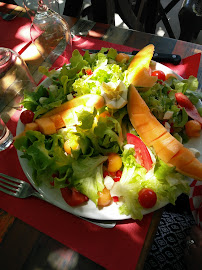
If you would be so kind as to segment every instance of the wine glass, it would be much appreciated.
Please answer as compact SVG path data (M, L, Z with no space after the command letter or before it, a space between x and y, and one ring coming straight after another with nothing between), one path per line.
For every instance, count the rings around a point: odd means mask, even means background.
M49 9L58 13L59 15L60 11L59 4L58 0L23 0L23 4L26 10L26 11L30 17L30 18L32 22L34 18L37 13L42 12L48 9Z
M38 3L38 7L34 17L32 23L30 30L30 34L32 42L36 47L38 51L44 60L46 60L46 66L50 67L56 60L55 68L61 67L63 65L67 63L71 56L72 52L72 39L71 34L68 23L56 12L47 6L44 1L40 0ZM46 1L53 4L53 0ZM24 0L25 2L29 0Z

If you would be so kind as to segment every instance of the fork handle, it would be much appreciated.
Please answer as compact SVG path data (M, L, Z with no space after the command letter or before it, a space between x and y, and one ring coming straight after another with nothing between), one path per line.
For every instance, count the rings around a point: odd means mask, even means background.
M36 191L37 192L34 191L31 195L41 199L48 202L48 200L46 200L44 196L40 193Z

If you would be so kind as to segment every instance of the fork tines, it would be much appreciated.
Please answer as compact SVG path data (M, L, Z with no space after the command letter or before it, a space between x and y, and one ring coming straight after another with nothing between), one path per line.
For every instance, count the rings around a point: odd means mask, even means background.
M23 181L20 180L16 178L0 173L0 177L1 176L5 178L0 178L0 190L6 193L14 196L17 195L14 193L16 193L23 182Z

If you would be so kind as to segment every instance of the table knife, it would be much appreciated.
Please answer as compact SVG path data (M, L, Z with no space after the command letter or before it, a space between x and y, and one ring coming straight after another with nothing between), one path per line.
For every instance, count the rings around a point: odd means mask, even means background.
M157 61L155 62L160 62L171 63L175 65L178 65L181 61L181 56L176 54L170 54L154 52L154 54L152 60ZM116 51L119 53L125 53L129 55L136 55L138 52L138 50L133 50L132 52ZM96 53L100 51L101 50L87 49L83 49L83 51L87 51L87 50L91 53Z

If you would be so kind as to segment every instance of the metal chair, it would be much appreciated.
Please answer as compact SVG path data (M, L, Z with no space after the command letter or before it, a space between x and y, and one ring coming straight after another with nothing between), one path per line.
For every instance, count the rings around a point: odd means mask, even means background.
M174 34L171 27L167 17L167 13L181 0L171 0L165 8L161 5L161 0L96 0L91 0L91 5L83 10L83 0L66 0L66 3L64 11L64 15L72 16L77 17L83 17L87 16L88 19L98 22L114 25L115 19L115 13L119 14L123 22L131 29L150 33L155 34L156 28L157 23L162 20L168 33L171 38L175 38Z

